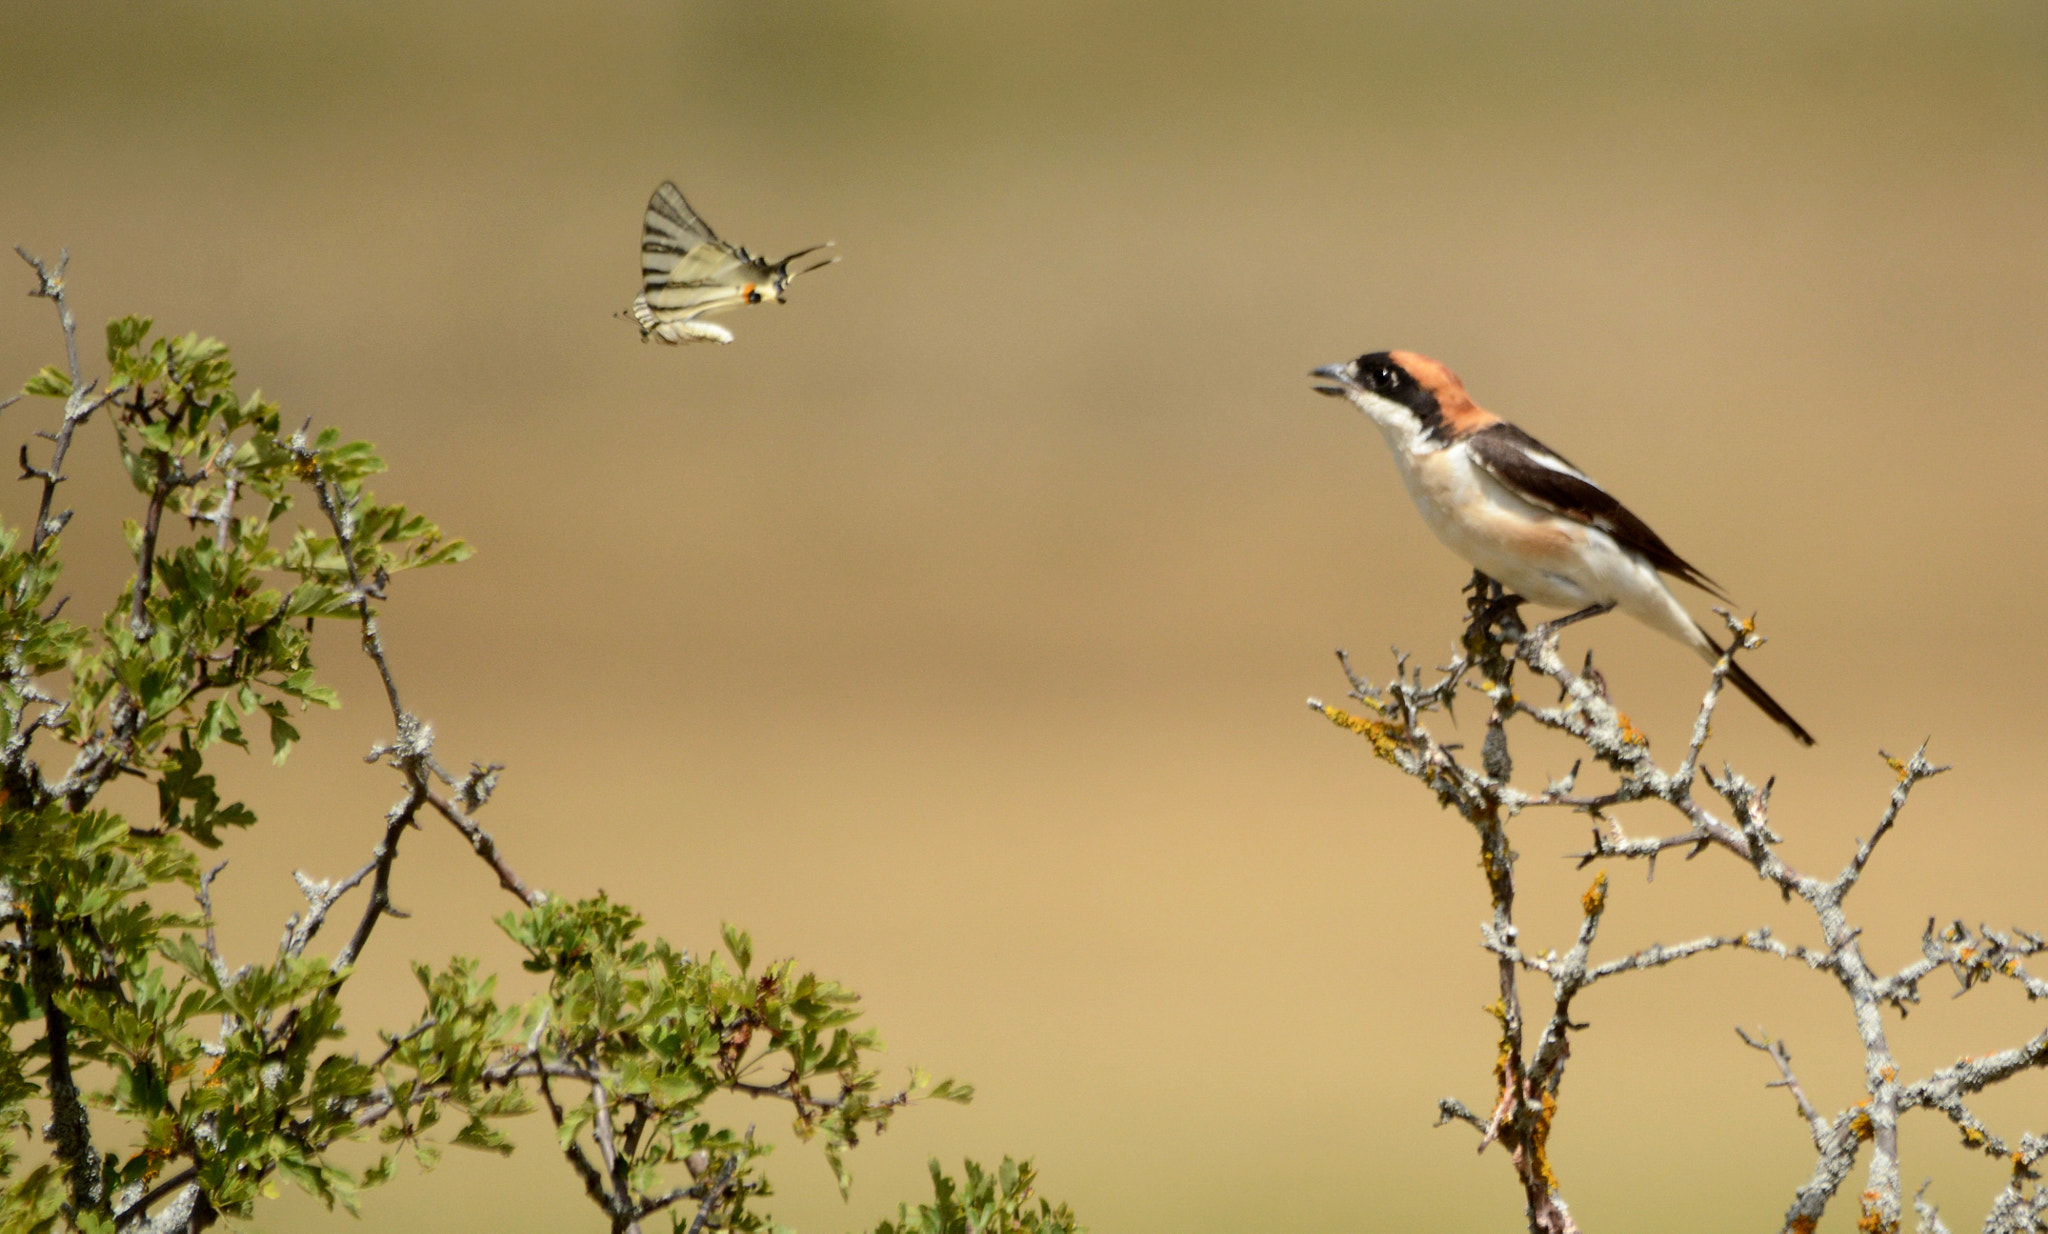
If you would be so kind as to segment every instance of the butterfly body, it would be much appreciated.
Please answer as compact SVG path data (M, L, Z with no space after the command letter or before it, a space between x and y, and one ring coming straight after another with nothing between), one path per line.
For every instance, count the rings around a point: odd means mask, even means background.
M698 341L731 343L731 331L700 319L709 315L765 300L786 301L786 289L796 276L835 262L834 257L792 273L788 263L826 246L813 246L772 262L719 238L686 201L674 182L663 182L650 198L645 215L642 248L643 289L630 308L645 341L650 338L671 344Z

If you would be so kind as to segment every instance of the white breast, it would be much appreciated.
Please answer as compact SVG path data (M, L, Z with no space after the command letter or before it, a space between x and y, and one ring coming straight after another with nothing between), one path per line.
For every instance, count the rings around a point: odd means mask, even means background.
M1576 611L1594 605L1612 605L1713 659L1715 651L1653 565L1600 530L1531 503L1480 467L1465 444L1443 445L1427 437L1415 415L1395 403L1353 395L1352 401L1368 414L1386 438L1411 499L1436 536L1467 562L1534 604Z

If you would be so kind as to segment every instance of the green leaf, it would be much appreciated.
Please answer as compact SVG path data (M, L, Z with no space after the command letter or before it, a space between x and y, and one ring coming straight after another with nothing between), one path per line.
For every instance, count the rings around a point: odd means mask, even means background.
M112 320L106 325L107 355L110 364L119 364L120 353L133 349L146 337L153 324L153 319L131 315Z
M291 748L300 738L299 730L285 717L285 704L270 700L262 705L262 709L269 717L270 740L273 748L273 763L280 766L285 762Z
M377 1161L365 1170L360 1180L360 1185L365 1188L381 1185L390 1181L395 1176L396 1166L392 1157L386 1155L379 1157Z
M508 1156L514 1147L504 1133L477 1118L473 1118L456 1134L455 1143L465 1146Z
M47 364L24 384L24 393L33 396L68 398L72 391L71 379L67 373Z
M737 965L741 974L745 974L750 966L752 955L752 945L750 936L744 931L727 923L722 929L723 938L728 951Z

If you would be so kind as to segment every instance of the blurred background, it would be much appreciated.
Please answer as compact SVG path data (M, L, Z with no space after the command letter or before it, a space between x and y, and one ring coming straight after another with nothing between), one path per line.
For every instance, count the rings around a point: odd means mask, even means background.
M219 336L284 413L377 441L393 467L381 486L478 546L472 563L402 579L382 623L410 706L434 722L444 759L509 765L486 821L522 873L560 895L609 891L681 944L713 948L722 921L862 992L892 1080L916 1065L977 1084L973 1106L916 1108L854 1155L850 1203L808 1146L778 1152L776 1215L803 1230L858 1229L928 1193L926 1157L1028 1155L1095 1230L1518 1228L1520 1197L1468 1128L1430 1129L1438 1096L1490 1105L1492 968L1477 946L1484 894L1464 825L1301 703L1345 693L1333 648L1383 678L1396 645L1430 665L1450 654L1466 571L1418 522L1370 425L1309 389L1308 368L1391 346L1443 357L1475 393L1603 480L1760 619L1772 642L1749 667L1821 740L1805 751L1736 698L1715 726L1718 755L1778 785L1774 821L1802 867L1837 869L1894 783L1877 754L1918 745L1957 770L1924 787L1855 901L1874 964L1905 964L1928 917L2046 927L2040 633L2048 462L2048 7L2009 2L1635 3L682 2L655 3L5 5L0 240L52 257L65 245L87 359L115 314ZM1771 1229L1811 1165L1804 1128L1734 1024L1787 1036L1809 1092L1831 1112L1859 1093L1847 1004L1821 978L1731 954L1590 993L1552 1149L1565 1193L1587 1228ZM297 898L288 871L335 877L365 858L397 782L359 757L389 724L346 630L333 630L323 664L346 696L280 773L254 757L230 784L264 815L216 888L231 956L266 956ZM830 238L845 257L774 305L726 315L733 346L644 347L627 321L645 198L670 177L725 237L772 256ZM357 983L356 1043L417 1014L408 961L478 953L520 987L515 955L487 918L515 907L451 833L411 838L387 922ZM536 1122L510 1162L463 1152L365 1198L375 1229L596 1228L596 1215ZM1602 952L1765 924L1806 939L1805 919L1718 854L1617 872ZM1655 748L1676 758L1706 674L1684 651L1610 619L1573 630ZM126 579L118 528L133 506L99 422L72 455L76 603L103 603ZM1939 978L1894 1038L1909 1076L2040 1030L2012 988L1951 1002ZM1517 822L1528 943L1569 943L1585 820L1540 814ZM1925 1115L1905 1123L1906 1176L1968 1225L2003 1179ZM0 296L0 369L10 386L63 353L48 304ZM1997 1131L2047 1130L2039 1081L1981 1100ZM257 1225L292 1232L342 1221L290 1190ZM1533 785L1569 766L1569 749L1524 738L1517 762ZM51 417L39 402L5 412L12 442ZM787 1143L781 1109L727 1110ZM0 508L18 526L31 494L15 485Z

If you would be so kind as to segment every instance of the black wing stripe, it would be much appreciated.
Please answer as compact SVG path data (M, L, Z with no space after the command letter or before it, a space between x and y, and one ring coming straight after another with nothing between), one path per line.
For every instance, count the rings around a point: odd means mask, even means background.
M1540 507L1606 532L1625 548L1640 554L1656 568L1723 599L1727 598L1715 583L1671 549L1650 527L1556 452L1504 421L1476 432L1465 442L1474 459L1500 482ZM1537 460L1544 455L1570 470L1561 470Z
M717 236L687 202L680 190L672 181L666 181L656 189L649 202L647 214L647 226L651 229L658 225L658 220L664 220L684 235L701 234L702 238L715 241Z

